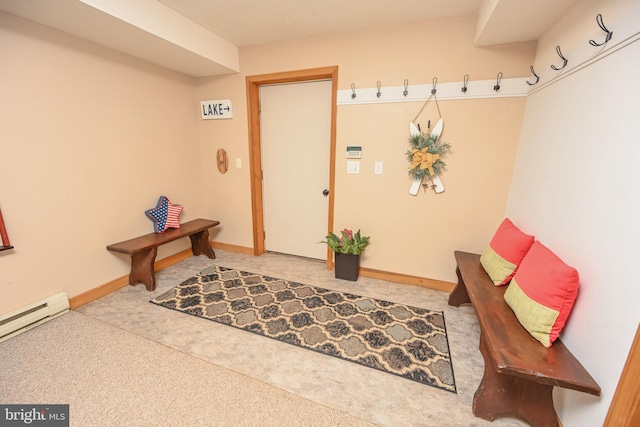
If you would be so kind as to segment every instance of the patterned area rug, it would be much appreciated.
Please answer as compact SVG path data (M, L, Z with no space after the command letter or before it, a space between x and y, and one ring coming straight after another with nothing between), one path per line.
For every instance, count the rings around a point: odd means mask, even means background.
M316 287L290 281L218 266L213 266L188 279L179 285L150 301L155 304L238 328L284 342L373 368L454 393L456 390L443 313Z

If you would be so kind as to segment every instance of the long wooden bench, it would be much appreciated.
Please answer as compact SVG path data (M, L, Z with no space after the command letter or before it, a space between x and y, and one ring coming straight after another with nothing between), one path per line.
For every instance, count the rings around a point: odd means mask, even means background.
M152 233L107 246L107 250L131 255L131 271L129 277L129 284L133 286L139 283L145 284L147 290L151 291L155 290L156 284L154 266L158 246L188 236L191 240L193 255L203 254L214 260L216 255L210 245L208 229L219 225L219 221L204 219L196 219L182 224L180 228L168 230L162 233Z
M553 403L552 392L554 385L600 396L601 388L561 341L557 339L550 348L545 348L523 328L504 299L505 286L496 287L480 264L480 255L456 251L458 283L449 296L448 305L457 306L470 302L476 311L480 327L480 350L484 359L485 369L483 378L473 398L473 415L491 421L500 417L515 417L527 422L531 425L548 427L559 425Z

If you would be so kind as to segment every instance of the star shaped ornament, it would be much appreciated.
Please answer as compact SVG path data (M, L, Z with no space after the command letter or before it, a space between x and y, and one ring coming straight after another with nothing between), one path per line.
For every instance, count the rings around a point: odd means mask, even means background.
M154 222L154 231L157 233L162 233L169 228L180 228L179 218L184 206L172 204L166 196L160 196L156 207L145 211L146 216Z

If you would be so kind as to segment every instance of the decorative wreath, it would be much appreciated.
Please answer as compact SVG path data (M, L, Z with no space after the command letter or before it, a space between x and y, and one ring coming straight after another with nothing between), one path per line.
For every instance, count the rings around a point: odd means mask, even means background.
M421 132L408 138L412 148L406 151L407 158L410 163L408 174L415 179L420 178L438 176L446 165L446 163L442 161L441 156L447 153L451 148L450 144L443 142L439 140L439 135L428 135Z

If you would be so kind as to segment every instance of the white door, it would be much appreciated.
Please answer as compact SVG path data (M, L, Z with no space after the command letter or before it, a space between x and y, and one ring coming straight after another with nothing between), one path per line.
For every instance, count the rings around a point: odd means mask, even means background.
M260 86L260 116L263 180L263 206L266 250L326 260L326 245L318 244L326 235L328 220L328 196L322 193L329 188L331 109L332 81L308 82L266 86Z

